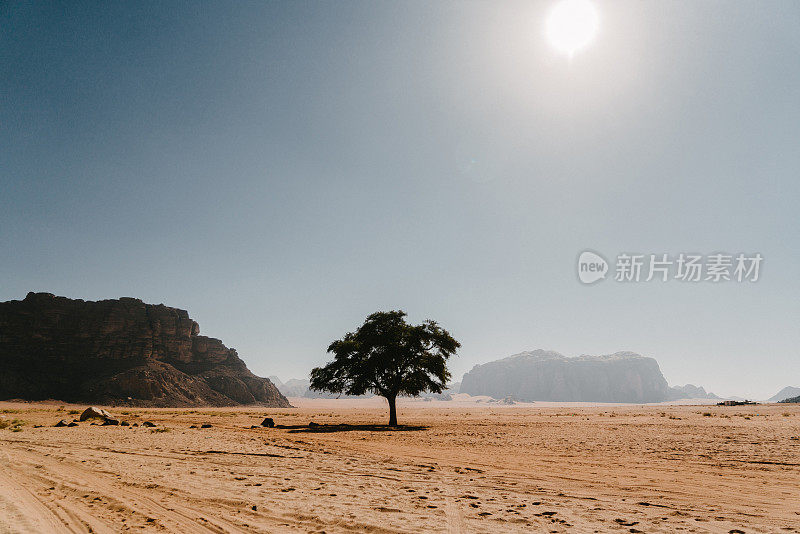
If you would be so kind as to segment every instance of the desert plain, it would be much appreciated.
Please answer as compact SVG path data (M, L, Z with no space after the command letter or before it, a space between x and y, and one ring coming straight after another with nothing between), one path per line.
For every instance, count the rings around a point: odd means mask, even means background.
M800 532L800 406L780 404L747 406L526 404L504 405L474 402L404 400L399 402L400 430L386 429L386 405L382 399L336 400L291 398L294 409L243 408L159 409L107 407L114 415L131 423L154 422L156 427L98 426L85 421L74 427L53 428L60 419L73 420L87 406L56 403L1 402L0 412L10 426L0 431L0 532L180 532L184 533L303 532L446 533L547 532ZM279 428L260 428L263 417L272 417Z

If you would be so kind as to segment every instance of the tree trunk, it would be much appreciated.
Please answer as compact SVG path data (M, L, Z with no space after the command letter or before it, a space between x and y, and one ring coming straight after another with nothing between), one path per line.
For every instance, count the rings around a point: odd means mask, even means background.
M398 426L397 420L396 403L396 396L387 397L389 405L389 411L390 415L389 422L389 426L396 427Z

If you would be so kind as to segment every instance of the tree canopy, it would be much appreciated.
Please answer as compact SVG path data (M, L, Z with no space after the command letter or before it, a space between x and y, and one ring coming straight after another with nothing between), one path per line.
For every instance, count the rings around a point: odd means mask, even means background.
M383 396L388 400L390 409L390 425L396 426L396 399L398 395L416 396L423 392L441 393L447 386L450 376L447 366L447 359L460 347L460 343L434 321L427 320L417 326L405 322L406 313L401 310L372 313L358 329L331 343L326 352L334 354L334 360L323 367L314 368L311 373L311 389L351 395L361 395L370 392Z

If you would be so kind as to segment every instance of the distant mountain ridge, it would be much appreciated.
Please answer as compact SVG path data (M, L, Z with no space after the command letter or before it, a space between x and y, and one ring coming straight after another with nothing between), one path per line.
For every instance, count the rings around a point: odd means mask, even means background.
M290 379L285 382L281 382L279 378L275 376L269 376L270 380L274 383L280 392L287 397L304 397L308 392L310 383L308 380L298 379Z
M693 399L720 399L720 397L710 392L706 392L705 388L691 384L687 384L683 386L671 386L671 398L668 400Z
M509 397L522 401L565 401L646 403L660 402L685 398L719 398L700 387L692 385L670 388L655 359L630 352L619 352L607 355L567 357L557 352L539 349L520 353L499 360L476 366L463 377L460 392L472 395L487 395L497 399Z
M309 388L311 381L304 379L290 379L283 383L279 377L273 375L268 378L278 389L284 396L289 397L320 398L339 398L344 399L367 398L375 396L371 393L361 396L352 396L341 394L336 394L325 392L314 391ZM442 400L452 400L452 394L459 393L460 382L450 383L450 386L440 394L436 394L428 392L423 393L418 397Z
M338 394L326 392L314 391L310 389L310 381L307 379L290 379L283 383L277 376L269 376L270 380L274 383L280 392L286 397L322 398L331 399L340 398L344 399L365 398L372 397L374 394L368 394L361 396L353 396L342 394Z
M795 397L800 396L800 387L787 386L771 397L765 401L772 403L781 402L787 399Z

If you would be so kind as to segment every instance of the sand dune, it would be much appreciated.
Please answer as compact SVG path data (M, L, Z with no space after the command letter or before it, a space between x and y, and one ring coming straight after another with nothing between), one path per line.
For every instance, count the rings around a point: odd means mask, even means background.
M800 407L781 405L735 407L681 406L507 406L411 401L400 402L400 421L412 428L394 432L373 424L386 422L382 399L359 400L292 399L298 409L108 409L129 422L155 421L157 428L101 426L51 427L59 419L77 417L67 412L84 407L0 402L5 417L25 420L22 431L0 430L0 532L118 532L124 530L186 532L613 532L785 532L800 531ZM251 430L267 414L285 428ZM315 430L305 426L312 420L323 425ZM210 422L211 428L188 428Z

